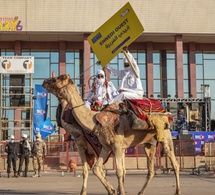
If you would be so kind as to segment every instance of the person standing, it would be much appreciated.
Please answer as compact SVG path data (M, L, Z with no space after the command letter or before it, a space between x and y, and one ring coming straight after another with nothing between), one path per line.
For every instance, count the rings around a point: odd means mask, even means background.
M23 139L20 143L20 157L19 166L18 175L21 176L23 162L25 161L25 168L24 177L27 177L28 170L29 160L29 156L31 152L31 147L28 141L27 135L26 134L22 134L22 139Z
M10 172L11 168L11 162L13 166L14 176L14 177L18 178L18 176L16 170L16 165L18 150L17 145L14 141L15 138L14 135L11 135L10 138L10 142L6 145L5 150L6 153L8 154L7 159L7 170L8 178L12 177L10 176L11 170Z
M33 158L33 165L35 173L32 177L41 177L41 173L40 175L42 164L43 164L43 160L45 156L46 152L46 145L44 141L43 141L40 133L39 132L36 136L36 140L34 141L32 150Z

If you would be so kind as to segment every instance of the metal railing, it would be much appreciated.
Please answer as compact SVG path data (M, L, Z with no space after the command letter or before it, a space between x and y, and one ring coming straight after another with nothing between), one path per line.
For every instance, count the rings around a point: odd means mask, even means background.
M192 140L174 140L174 147L176 158L181 170L187 169L196 170L202 168L207 171L215 169L215 142L205 143L205 153L199 154L195 154L195 142ZM77 167L81 169L82 162L80 157L73 142L46 142L47 152L46 157L44 160L43 171L54 171L69 170L69 161L73 160L77 163ZM147 169L147 161L146 156L144 150L144 145L138 145L135 147L131 147L126 150L125 160L126 164L126 169L130 170ZM155 168L162 170L167 170L172 168L169 160L166 156L162 156L162 147L159 143L156 150L155 161ZM0 146L0 172L6 171L7 163L6 165L7 155L4 151L6 143L1 141ZM108 161L103 168L110 170L114 170L116 168L114 158L113 156L110 156ZM30 159L29 170L33 170L33 165Z

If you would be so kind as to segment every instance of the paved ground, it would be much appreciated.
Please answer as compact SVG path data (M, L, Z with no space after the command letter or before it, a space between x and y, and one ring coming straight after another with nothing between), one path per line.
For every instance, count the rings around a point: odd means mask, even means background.
M18 195L22 194L29 195L57 195L55 194L64 195L68 194L73 195L78 195L82 184L82 179L81 172L78 171L75 177L73 173L65 173L63 177L60 172L58 173L43 173L43 178L31 178L32 173L30 173L28 178L21 177L19 178L7 178L4 172L0 178L0 195L7 195L14 194ZM200 195L204 194L209 195L215 195L215 177L211 177L210 173L206 172L202 174L198 175L192 175L188 172L180 172L182 195ZM147 189L145 195L173 195L175 191L175 181L173 173L171 173L168 175L158 171ZM141 188L146 176L146 171L139 170L141 171L128 171L126 176L125 187L127 195L136 195ZM102 195L107 193L102 185L96 177L90 172L88 184L88 195ZM108 179L115 188L117 187L117 182L116 178L115 173L111 171L107 175Z

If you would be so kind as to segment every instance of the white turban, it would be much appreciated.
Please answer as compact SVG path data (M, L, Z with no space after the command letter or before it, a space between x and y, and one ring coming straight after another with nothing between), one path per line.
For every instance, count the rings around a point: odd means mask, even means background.
M27 138L27 135L26 134L22 134L22 138Z
M135 60L130 52L128 52L127 55L131 62L131 63L135 63ZM124 55L123 59L123 63L128 63L128 61L126 57Z
M36 135L36 139L41 140L42 140L42 137L39 131Z
M97 75L102 74L104 77L105 75L105 74L103 70L98 69L97 71Z

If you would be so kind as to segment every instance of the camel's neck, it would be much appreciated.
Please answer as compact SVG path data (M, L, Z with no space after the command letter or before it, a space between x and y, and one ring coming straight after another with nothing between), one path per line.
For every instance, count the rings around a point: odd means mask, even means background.
M92 131L95 125L94 116L96 113L90 110L85 106L83 101L79 94L79 93L75 85L73 84L69 85L68 85L63 89L61 90L66 90L66 93L63 93L65 97L64 97L70 105L73 111L72 111L74 116L76 120L82 128Z
M59 103L61 104L63 109L65 109L66 105L67 107L68 102L64 99L59 99Z
M61 118L61 123L66 132L71 134L76 138L78 138L81 134L82 136L82 130L80 126L78 125L76 121L73 121L73 124L69 124L65 122L62 118L63 118L64 112L68 104L68 102L64 99L59 99L59 103L60 103L62 107Z
M59 99L59 103L60 103L62 107L61 117L62 119L63 115L65 109L68 104L68 102L67 101L63 99Z

